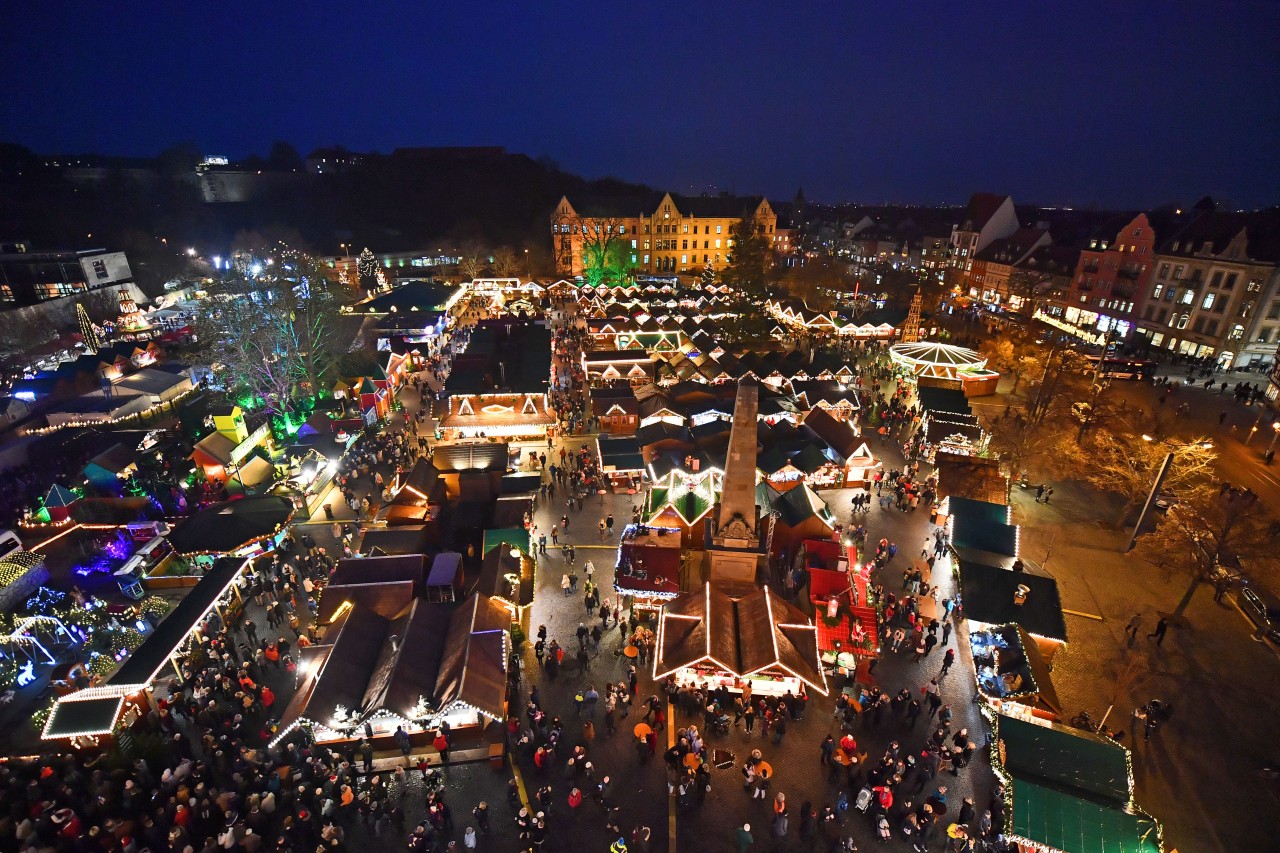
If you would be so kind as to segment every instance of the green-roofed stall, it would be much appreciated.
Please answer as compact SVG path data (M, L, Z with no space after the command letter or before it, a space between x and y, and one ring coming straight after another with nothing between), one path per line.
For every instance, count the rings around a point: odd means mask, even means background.
M1005 829L1007 839L1027 849L1083 853L1160 853L1163 849L1159 824L1131 801L1132 782L1127 749L1114 741L1096 734L1036 718L1027 719L1017 715L1000 714L994 717L993 762L998 774L1006 780L1011 801Z
M947 529L951 546L960 558L1008 569L1018 556L1019 526L1010 523L1010 511L1009 506L953 496L945 498L942 510L947 516Z
M1160 853L1156 821L1146 815L1130 813L1118 808L1098 803L1015 777L1013 785L1012 835L1033 843L1068 853Z
M517 547L525 554L532 554L531 538L528 530L521 527L510 527L485 530L482 541L482 556L489 553L492 549L504 545Z

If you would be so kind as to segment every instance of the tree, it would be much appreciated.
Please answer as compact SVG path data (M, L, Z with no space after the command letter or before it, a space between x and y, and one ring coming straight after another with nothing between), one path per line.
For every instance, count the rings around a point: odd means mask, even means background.
M518 261L514 250L508 246L500 246L493 252L493 269L496 276L505 278L515 275L518 270Z
M1033 349L1029 351L1009 338L1003 336L986 339L980 347L981 352L988 358L989 366L1000 373L1011 377L1015 381L1009 393L1016 393L1022 379L1026 376L1037 375L1043 371L1044 365L1041 359L1042 353L1038 353Z
M272 143L266 162L269 168L273 170L298 172L304 170L305 166L303 159L295 147L290 143L283 141L276 141Z
M771 260L770 246L764 233L763 225L754 219L742 218L730 227L730 247L726 265L722 272L722 281L734 289L736 298L754 304L765 300L767 279Z
M469 281L478 277L484 265L485 257L482 245L477 240L465 240L460 247L459 273L462 277Z
M332 332L344 296L327 266L307 254L285 249L269 257L272 263L258 276L237 271L212 286L201 320L200 339L207 342L229 395L236 399L261 402L268 411L286 417L290 402L300 394L316 395L325 387L338 355L345 350L344 342L335 339Z
M1008 280L1010 303L1017 299L1018 309L1028 311L1033 305L1037 293L1047 288L1053 278L1042 271L1023 268L1016 268L1011 271Z
M357 258L356 267L359 283L359 287L363 290L369 291L377 289L378 285L377 275L378 271L378 264L375 255L366 246Z
M583 276L589 284L596 286L622 286L627 283L633 265L629 237L624 233L625 227L621 219L609 216L582 220L575 227L581 227L581 251Z
M1179 616L1185 611L1200 584L1210 579L1219 566L1241 566L1254 571L1274 569L1280 560L1275 544L1280 528L1254 494L1226 491L1206 483L1180 495L1178 503L1170 508L1153 532L1139 539L1134 555L1160 567L1187 575L1189 584L1173 613Z
M1167 455L1173 454L1173 462L1164 481L1164 488L1174 492L1195 487L1209 479L1213 474L1216 455L1209 441L1200 438L1188 443L1169 443L1145 439L1128 423L1120 421L1113 427L1096 431L1087 443L1078 445L1063 441L1056 450L1065 458L1069 458L1077 475L1096 488L1121 495L1125 501L1120 517L1121 522L1139 502L1146 498Z
M1075 350L1065 349L1051 349L1044 356L1039 377L1034 377L1028 396L1031 400L1027 417L1037 422L1052 418L1069 418L1071 405L1088 397L1092 372L1087 359Z

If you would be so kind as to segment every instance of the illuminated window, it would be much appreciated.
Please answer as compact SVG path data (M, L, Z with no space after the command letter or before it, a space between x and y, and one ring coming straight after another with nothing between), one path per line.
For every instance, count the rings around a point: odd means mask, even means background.
M1194 297L1194 291L1189 288L1183 292L1182 300L1181 300L1183 304L1192 304Z
M1161 284L1156 284L1153 291L1152 298L1157 299L1161 296L1164 286ZM634 241L633 243L633 249L634 247Z
M718 234L722 233L722 225L717 225L716 228L716 233Z
M688 255L686 254L682 254L681 257L681 264L683 265L688 263Z
M1189 320L1189 314L1182 314L1180 315L1175 315L1176 319L1176 329L1182 330L1186 328Z
M715 243L715 248L719 249L720 247L721 249L721 240L716 238Z
M1211 309L1215 301L1216 295L1212 293L1208 293L1204 298L1201 306L1203 310L1207 310Z

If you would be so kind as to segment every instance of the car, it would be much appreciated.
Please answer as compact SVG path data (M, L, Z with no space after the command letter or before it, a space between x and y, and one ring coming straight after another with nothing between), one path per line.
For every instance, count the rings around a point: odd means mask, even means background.
M1240 591L1240 600L1241 606L1245 613L1263 635L1274 643L1280 645L1280 606L1265 603L1261 597L1252 589L1245 588Z

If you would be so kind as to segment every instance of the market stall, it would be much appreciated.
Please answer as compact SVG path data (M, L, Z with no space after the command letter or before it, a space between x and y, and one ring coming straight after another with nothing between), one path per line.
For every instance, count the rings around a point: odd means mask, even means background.
M1017 624L1007 624L969 632L969 638L980 697L997 707L1010 702L1024 704L1039 712L1057 716L1062 713L1062 706L1053 684L1049 669L1034 640Z
M1008 706L1000 713L987 715L992 724L992 767L1005 786L1004 838L1020 853L1072 853L1083 850L1134 853L1158 853L1164 849L1160 824L1140 807L1134 797L1132 763L1128 750L1112 739L1038 718L1015 706Z
M773 595L768 588L730 582L707 582L699 589L681 594L662 605L653 670L655 680L673 677L678 684L706 684L740 692L749 681L754 695L780 696L812 689L824 695L829 691L819 657L816 627L793 605Z
M261 495L216 504L201 510L176 525L168 535L169 541L175 552L204 565L224 555L248 557L274 549L287 533L288 525L296 509L291 499L272 495Z
M657 527L641 524L629 524L623 530L618 550L614 574L614 589L619 595L633 598L636 607L645 610L658 610L663 602L674 598L681 591L681 530L674 528Z

